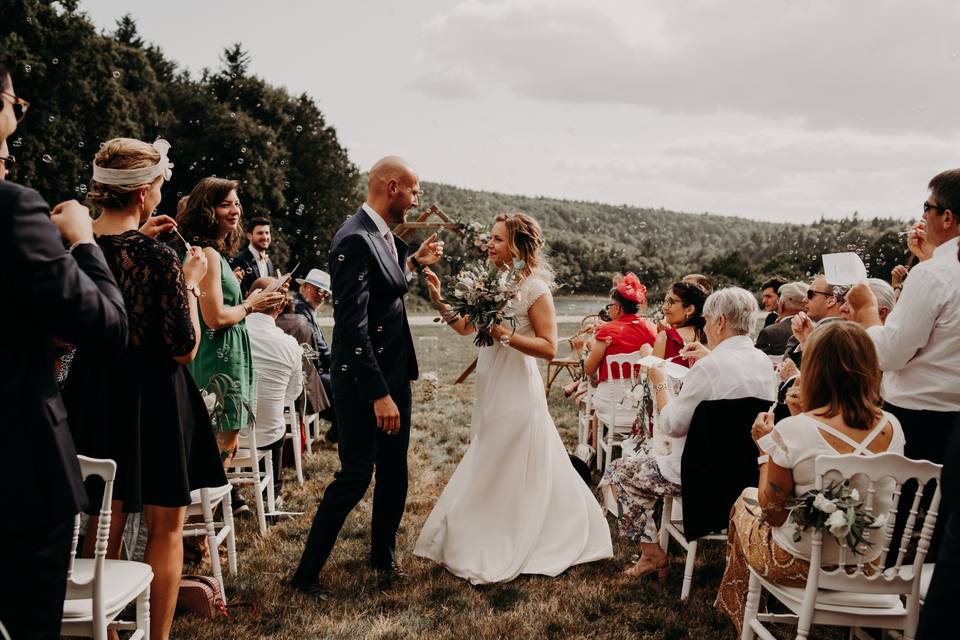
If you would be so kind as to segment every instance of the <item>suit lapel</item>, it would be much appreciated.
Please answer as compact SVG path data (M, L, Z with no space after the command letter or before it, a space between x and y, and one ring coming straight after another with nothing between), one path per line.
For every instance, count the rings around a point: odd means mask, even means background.
M397 287L406 288L406 280L398 262L394 260L386 246L384 240L375 224L361 207L356 214L359 218L361 224L368 237L368 243L372 248L381 265L382 270L388 279ZM401 255L401 247L397 246L398 255ZM392 235L396 246L397 237ZM405 251L406 244L400 241Z

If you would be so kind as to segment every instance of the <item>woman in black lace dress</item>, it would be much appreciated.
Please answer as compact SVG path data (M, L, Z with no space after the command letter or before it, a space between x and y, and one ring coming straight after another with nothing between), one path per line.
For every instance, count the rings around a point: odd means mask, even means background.
M129 322L129 346L116 352L78 350L64 392L77 449L81 454L116 460L117 470L108 557L117 557L126 513L144 511L149 532L144 559L155 572L151 588L151 637L163 640L169 636L183 562L182 525L192 489L223 486L226 482L206 408L186 365L195 356L200 338L197 299L200 294L197 285L206 271L206 260L199 248L189 251L182 265L175 252L149 235L174 228L173 220L165 217L147 219L161 199L160 188L169 174L165 140L152 144L121 138L108 141L97 154L88 197L102 212L93 225L95 235L124 296ZM91 505L99 505L99 498L92 496Z

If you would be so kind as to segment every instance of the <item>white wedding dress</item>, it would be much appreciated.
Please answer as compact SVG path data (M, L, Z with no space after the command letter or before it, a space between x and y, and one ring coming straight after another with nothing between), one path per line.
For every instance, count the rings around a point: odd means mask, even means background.
M477 367L476 390L469 447L424 525L413 553L438 562L454 574L476 584L510 581L522 573L556 576L573 565L612 557L612 544L608 525L599 503L573 467L548 410L542 377L536 359L498 343L480 350ZM527 310L542 295L550 295L548 285L534 275L523 281L515 308L518 334L533 336Z

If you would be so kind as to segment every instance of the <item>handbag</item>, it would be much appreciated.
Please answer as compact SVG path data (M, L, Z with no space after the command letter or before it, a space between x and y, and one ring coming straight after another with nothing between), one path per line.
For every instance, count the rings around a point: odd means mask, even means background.
M208 619L213 619L217 617L218 613L224 616L228 616L219 582L211 577L199 575L186 575L181 577L181 582L178 595L176 608L178 612L199 616Z

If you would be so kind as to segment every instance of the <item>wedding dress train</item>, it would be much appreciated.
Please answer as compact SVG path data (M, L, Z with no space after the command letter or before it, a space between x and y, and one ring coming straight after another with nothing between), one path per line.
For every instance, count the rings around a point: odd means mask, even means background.
M571 566L613 556L609 528L599 503L572 466L548 409L542 377L536 360L512 348L496 344L480 349L470 445L423 527L413 553L437 562L456 575L476 584L510 581L522 573L556 576ZM550 293L546 284L535 276L524 280L516 306L517 334L533 335L526 311L541 296Z

